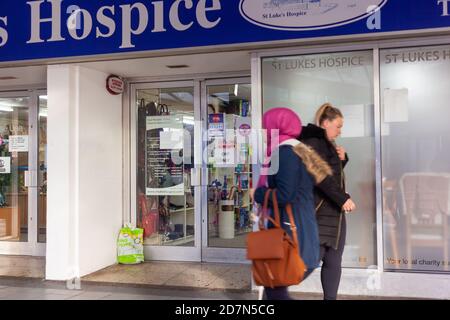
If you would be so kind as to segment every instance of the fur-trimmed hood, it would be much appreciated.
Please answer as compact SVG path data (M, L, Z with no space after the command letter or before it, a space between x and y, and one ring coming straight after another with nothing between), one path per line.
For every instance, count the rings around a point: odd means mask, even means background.
M293 149L296 154L300 157L305 165L307 170L314 178L317 184L321 183L327 176L331 176L333 174L331 168L326 161L321 158L318 153L304 143L300 142L300 143L296 145Z

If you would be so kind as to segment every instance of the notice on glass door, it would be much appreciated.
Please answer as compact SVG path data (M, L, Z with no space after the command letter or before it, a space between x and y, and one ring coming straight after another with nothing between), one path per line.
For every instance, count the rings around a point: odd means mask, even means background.
M9 138L9 152L28 152L28 136L26 135L10 135Z
M146 196L184 195L183 162L184 143L183 124L183 117L175 115L173 116L148 116L146 119Z
M0 174L7 174L11 173L11 158L9 157L0 157Z

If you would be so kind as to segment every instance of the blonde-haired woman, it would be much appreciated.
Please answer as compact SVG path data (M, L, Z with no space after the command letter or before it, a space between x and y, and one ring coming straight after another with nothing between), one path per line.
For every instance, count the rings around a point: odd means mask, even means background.
M321 278L325 300L336 300L341 276L341 267L346 235L346 224L345 213L353 211L356 207L350 197L345 190L345 178L343 170L348 161L348 157L343 147L336 145L335 140L341 133L344 118L340 110L327 102L316 111L315 124L309 124L303 128L300 138L302 142L311 147L326 161L333 171L333 175L328 177L315 187L315 194L316 216L319 228L320 244L320 257L322 261Z

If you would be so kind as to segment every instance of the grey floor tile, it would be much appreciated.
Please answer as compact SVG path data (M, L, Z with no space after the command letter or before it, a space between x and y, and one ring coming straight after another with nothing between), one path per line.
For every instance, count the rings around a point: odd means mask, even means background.
M50 294L30 293L25 293L27 294L23 294L16 296L10 297L9 300L63 300L67 299L67 295Z
M105 297L98 299L100 300L164 300L162 299L167 300L167 297L159 297L160 299L156 296L148 295L144 295L124 294L119 294L113 293Z
M112 295L112 293L110 292L83 292L68 298L68 300L100 300L106 298L107 300L107 297Z

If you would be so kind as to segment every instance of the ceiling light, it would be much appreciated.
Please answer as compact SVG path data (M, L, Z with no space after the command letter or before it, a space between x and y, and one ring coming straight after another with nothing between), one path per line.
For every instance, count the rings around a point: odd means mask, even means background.
M0 80L14 80L19 79L13 76L0 76Z
M11 106L6 106L0 105L0 111L10 112L14 111L13 108L9 107Z
M186 65L166 65L167 68L174 69L187 68L190 66Z
M194 117L190 116L183 116L183 123L186 124L191 125L195 125Z

